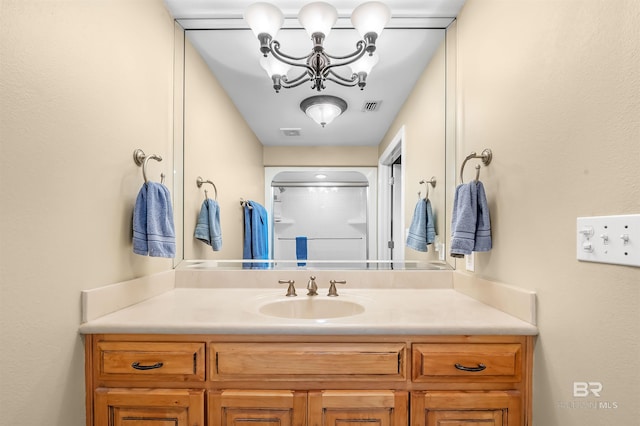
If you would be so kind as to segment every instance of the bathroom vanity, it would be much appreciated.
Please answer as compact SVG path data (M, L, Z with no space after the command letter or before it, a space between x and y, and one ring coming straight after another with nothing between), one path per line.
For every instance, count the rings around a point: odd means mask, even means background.
M428 426L460 424L507 425L530 425L532 358L536 327L451 289L340 289L339 297L329 298L325 293L311 298L298 289L298 297L284 297L284 289L177 288L135 305L84 323L80 330L85 336L86 356L87 426L146 425L207 426L220 425L336 425L359 424ZM302 311L273 308L290 303L323 305L313 318L302 318ZM361 305L364 310L332 312L334 302Z

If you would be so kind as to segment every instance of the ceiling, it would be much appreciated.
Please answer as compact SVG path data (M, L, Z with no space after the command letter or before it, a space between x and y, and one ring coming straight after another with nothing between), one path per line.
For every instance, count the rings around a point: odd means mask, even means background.
M327 88L319 93L311 88L310 83L275 93L270 79L260 65L259 43L242 18L243 11L254 0L165 0L167 7L174 18L185 28L186 36L200 54L259 140L266 146L358 146L377 145L381 142L393 120L436 50L444 39L444 30L458 13L465 0L387 0L386 4L392 9L392 19L377 41L377 52L380 60L369 75L365 89L347 88L327 81ZM272 1L285 13L285 23L276 38L281 44L282 51L293 56L302 56L311 51L311 42L295 18L299 9L308 2L290 1ZM345 55L355 50L359 34L352 29L348 18L351 12L361 1L344 1L330 1L338 10L340 19L325 41L325 50L334 55ZM348 104L347 110L323 129L300 110L300 102L307 97L318 94L328 94L342 97ZM374 111L363 107L371 102L378 105Z

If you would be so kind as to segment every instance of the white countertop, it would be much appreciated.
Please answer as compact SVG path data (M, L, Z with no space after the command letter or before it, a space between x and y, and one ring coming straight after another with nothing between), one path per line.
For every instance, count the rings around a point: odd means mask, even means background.
M286 319L259 314L257 307L266 300L285 300L283 289L231 288L177 288L147 300L82 324L79 331L83 334L102 333L195 334L305 334L318 335L341 334L368 334L487 335L491 334L514 335L537 335L538 329L533 325L480 302L453 289L338 289L340 294L335 300L356 300L365 304L365 311L358 315L327 319ZM308 298L300 288L298 297L289 300ZM328 299L323 292L315 300Z

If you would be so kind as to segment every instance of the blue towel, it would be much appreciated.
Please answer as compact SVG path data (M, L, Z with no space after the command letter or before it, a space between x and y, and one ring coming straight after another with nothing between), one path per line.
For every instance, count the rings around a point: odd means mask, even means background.
M170 193L167 187L160 183L154 182L148 182L143 185L138 194L134 208L133 217L133 252L140 255L147 255L155 257L163 257L174 258L176 249L175 234Z
M307 260L307 236L296 236L296 260ZM298 262L297 266L304 266L307 264L304 262Z
M490 220L489 211L483 184L475 181L465 184L461 184L456 188L452 218L452 230L451 253L451 257L462 257L469 254L473 251L486 251L491 250L491 241Z
M268 240L268 219L266 209L261 205L254 201L246 201L244 208L244 231L245 229L243 244L243 259L269 259ZM246 265L256 268L267 268L269 263L259 262Z
M243 209L244 215L243 254L243 259L252 259L251 240L251 209L248 203L245 203Z
M263 206L256 202L250 200L251 210L251 250L253 259L268 259L269 255L268 246L268 221L266 209Z
M472 253L475 243L475 236L477 217L477 188L474 181L470 183L461 184L456 188L452 215L452 233L451 250L450 252L452 257L462 257Z
M489 209L484 188L482 182L478 181L477 184L477 199L478 207L474 249L473 250L477 252L482 252L492 250L492 244Z
M408 233L406 243L408 247L421 252L428 252L428 247L427 246L435 241L435 221L430 201L421 198L417 202L411 224Z
M194 235L197 239L212 247L213 251L219 251L222 246L222 241L220 221L220 211L218 202L207 197L203 203L198 218Z
M426 204L427 224L426 237L427 245L433 244L435 240L436 235L435 226L435 216L433 212L430 200L426 199Z
M418 251L425 252L427 251L427 216L426 203L424 199L419 199L415 207L411 225L409 229L406 243L408 247Z

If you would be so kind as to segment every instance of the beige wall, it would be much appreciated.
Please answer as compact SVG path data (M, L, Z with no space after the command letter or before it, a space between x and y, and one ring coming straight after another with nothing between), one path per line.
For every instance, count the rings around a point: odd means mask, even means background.
M529 1L467 0L458 20L458 165L467 153L489 147L494 151L493 163L481 172L491 208L494 250L476 255L476 276L535 290L538 294L540 335L535 352L534 381L535 426L635 425L639 417L640 376L636 368L640 355L640 268L577 262L576 257L576 216L640 213L640 2L634 1L563 0ZM600 398L573 398L573 381L601 381L604 387ZM567 408L567 403L575 401L617 402L618 409Z
M149 176L156 181L164 170L171 189L172 149L173 23L161 0L44 1L2 0L0 7L0 255L0 416L1 425L45 425L84 426L84 381L82 340L76 331L80 321L80 291L172 268L171 260L133 255L130 241L133 204L143 181L141 169L132 162L134 148L161 155L165 161L149 164Z
M476 258L477 276L538 291L540 336L536 346L534 397L536 426L632 425L640 417L637 401L640 383L635 367L639 357L640 268L583 263L575 261L575 217L585 215L639 213L640 192L637 169L640 162L639 34L640 4L636 1L536 1L469 0L459 19L459 155L491 146L496 158L482 173L491 205L495 249ZM131 210L143 178L130 157L135 148L162 155L166 161L151 165L151 176L171 169L173 25L160 0L57 1L1 0L0 31L0 340L0 425L84 425L83 350L76 330L80 320L79 291L171 268L171 261L132 255L130 247ZM617 410L569 409L558 404L572 401L573 381L601 381L604 386L601 401L618 402Z
M319 146L303 147L281 146L264 146L264 166L294 166L317 167L327 166L376 167L378 162L378 151L376 146L349 146L345 147L333 146Z
M426 195L425 185L419 185L420 180L436 177L437 183L435 188L429 187L429 196L437 227L437 233L441 238L445 238L445 107L445 43L443 42L436 52L393 122L378 149L380 156L404 126L405 150L402 162L405 173L405 228L410 226L418 196L420 190L422 198ZM437 260L438 255L430 244L427 252L419 252L405 247L405 260Z
M240 198L264 203L264 175L262 146L244 120L224 90L219 84L199 54L187 40L185 51L185 97L184 149L185 245L185 259L242 259L243 213ZM199 189L195 183L198 176L213 182L217 187L222 235L222 250L214 252L211 247L192 237L204 197L205 187L210 197L214 197L213 187L208 184Z

